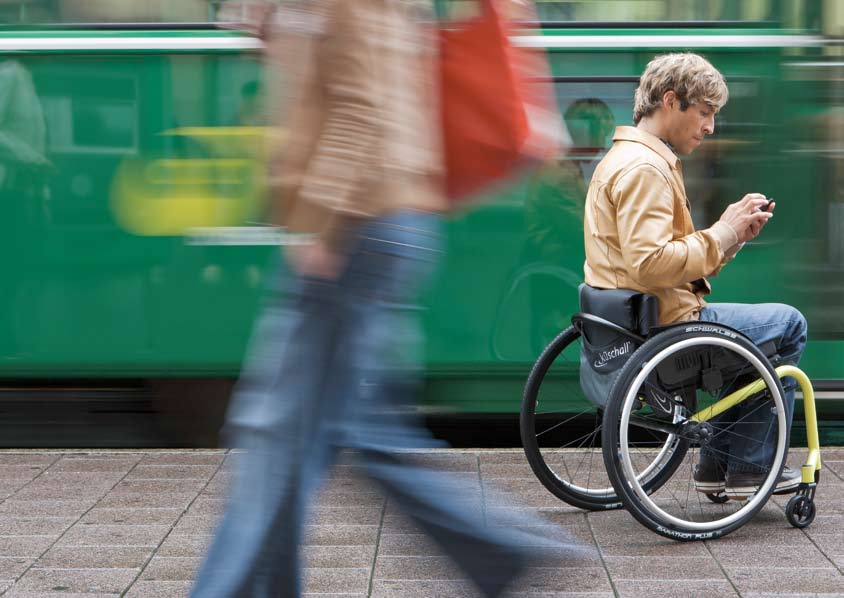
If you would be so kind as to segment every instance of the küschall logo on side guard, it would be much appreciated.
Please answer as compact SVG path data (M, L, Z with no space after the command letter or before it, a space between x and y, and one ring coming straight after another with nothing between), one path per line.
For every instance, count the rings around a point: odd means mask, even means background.
M607 365L612 361L618 358L629 354L632 349L632 345L631 341L625 341L623 344L616 346L609 350L603 351L598 354L598 358L594 363L594 368L601 368Z

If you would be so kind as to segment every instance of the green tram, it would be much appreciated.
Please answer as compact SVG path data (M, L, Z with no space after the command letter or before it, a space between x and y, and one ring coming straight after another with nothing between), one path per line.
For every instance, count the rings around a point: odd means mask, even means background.
M212 27L131 26L0 29L0 282L0 375L9 385L48 380L170 381L201 405L208 386L237 377L272 255L298 239L263 222L268 200L261 173L268 148L284 143L284 133L264 127L265 81L257 39ZM777 218L713 282L712 301L789 302L808 315L811 337L803 366L817 386L824 443L844 441L844 201L842 79L844 64L829 53L830 39L798 31L726 23L642 24L631 26L549 25L516 38L518 44L548 48L557 96L574 149L565 157L456 215L448 223L447 256L427 303L427 380L423 409L440 414L517 414L526 375L542 348L577 310L576 288L582 279L582 204L591 171L609 144L614 126L631 122L633 92L645 64L657 53L688 49L704 53L727 77L732 98L716 121L717 133L683 164L695 221L700 228L714 223L727 204L754 190L777 198Z

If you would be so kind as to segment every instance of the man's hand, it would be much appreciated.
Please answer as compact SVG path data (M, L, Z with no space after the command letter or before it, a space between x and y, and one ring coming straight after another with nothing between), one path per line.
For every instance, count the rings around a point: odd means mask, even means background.
M753 239L758 235L765 224L773 215L773 203L770 211L761 210L767 203L765 196L757 193L752 193L746 195L739 201L728 206L719 221L726 223L735 231L738 238L738 243L743 243Z
M288 246L285 250L285 256L289 264L299 275L327 280L333 280L338 277L344 262L343 255L330 250L323 241L317 241L311 244Z

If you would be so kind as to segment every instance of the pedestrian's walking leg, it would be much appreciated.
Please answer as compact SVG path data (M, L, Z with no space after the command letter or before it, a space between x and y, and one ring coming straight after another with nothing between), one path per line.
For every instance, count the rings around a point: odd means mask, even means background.
M298 562L307 490L315 485L311 478L322 473L313 470L305 456L310 449L320 422L317 415L325 361L331 355L325 348L332 346L333 321L315 290L302 283L287 301L276 295L259 320L244 377L238 385L227 416L226 433L231 443L246 451L238 456L231 496L205 561L198 574L192 595L196 597L254 598L275 597L296 598L301 594Z
M516 536L504 527L489 527L484 524L482 492L476 476L462 484L415 463L405 449L430 445L430 441L407 413L408 392L414 379L418 378L420 333L416 300L419 288L431 269L433 237L426 233L426 218L408 215L374 225L368 229L354 267L361 280L353 348L348 353L364 382L357 397L349 403L354 406L349 434L351 445L359 450L364 471L386 490L388 497L428 533L477 585L486 597L498 596L525 565L526 550L517 544ZM525 518L516 524L529 526L542 523Z

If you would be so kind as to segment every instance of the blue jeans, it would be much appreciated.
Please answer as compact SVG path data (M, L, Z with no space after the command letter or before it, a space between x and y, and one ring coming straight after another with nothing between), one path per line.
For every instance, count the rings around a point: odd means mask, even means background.
M716 435L708 447L702 451L704 458L714 459L729 472L767 472L770 468L775 451L776 415L769 409L761 409L752 402L745 402L710 421L716 428ZM741 332L757 345L774 340L783 364L798 365L807 341L807 324L805 318L796 308L783 304L755 304L710 303L700 313L700 320L720 323L731 327ZM789 434L793 415L796 384L793 378L783 378L785 393ZM724 430L729 427L728 431L718 435L718 430Z
M375 482L450 555L487 596L497 596L522 567L525 557L505 528L484 527L480 510L464 508L458 499L468 492L445 476L419 466L403 449L433 446L434 442L404 407L404 400L418 383L421 364L417 297L432 271L440 250L439 217L408 211L363 223L357 231L343 274L335 281L300 278L280 282L256 327L251 356L233 397L224 431L233 445L247 449L235 472L232 495L193 589L193 597L298 597L301 593L299 550L309 502L341 448L351 448L365 474Z

